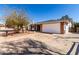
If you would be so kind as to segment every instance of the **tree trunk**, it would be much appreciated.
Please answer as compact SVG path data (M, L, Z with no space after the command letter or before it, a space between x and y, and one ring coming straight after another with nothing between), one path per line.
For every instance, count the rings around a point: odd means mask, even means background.
M21 26L21 29L23 33L24 31L23 26Z

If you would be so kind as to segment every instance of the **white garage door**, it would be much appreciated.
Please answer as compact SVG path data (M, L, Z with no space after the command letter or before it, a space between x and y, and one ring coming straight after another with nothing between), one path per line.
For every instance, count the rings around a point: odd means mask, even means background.
M55 23L51 24L43 24L42 27L42 32L46 32L53 33L60 33L60 23Z

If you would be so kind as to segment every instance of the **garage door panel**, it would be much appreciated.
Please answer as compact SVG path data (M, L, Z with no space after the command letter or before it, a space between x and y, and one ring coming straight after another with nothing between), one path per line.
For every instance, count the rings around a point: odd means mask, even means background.
M55 24L43 24L42 27L42 32L46 32L53 33L60 33L60 23L55 23L57 24L53 23Z

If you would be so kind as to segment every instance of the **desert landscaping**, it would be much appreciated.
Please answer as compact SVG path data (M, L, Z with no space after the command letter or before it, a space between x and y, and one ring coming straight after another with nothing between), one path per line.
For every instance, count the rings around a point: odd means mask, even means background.
M70 54L75 54L75 53L77 46L74 50L73 48L74 52L72 51L69 53L69 51L74 44L73 40L72 42L70 38L70 40L67 40L63 38L64 39L60 38L57 39L58 35L56 34L49 34L37 32L32 31L28 31L28 32L16 34L10 35L6 37L2 36L0 36L0 54L40 54L55 55L64 55L68 53Z

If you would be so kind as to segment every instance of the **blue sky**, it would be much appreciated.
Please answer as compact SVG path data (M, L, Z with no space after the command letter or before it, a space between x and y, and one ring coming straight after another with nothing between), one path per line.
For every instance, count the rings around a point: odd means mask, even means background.
M21 9L25 10L25 11L30 19L34 21L35 22L43 21L48 20L54 19L58 19L65 15L69 15L69 17L71 17L74 21L79 22L79 5L77 4L7 4L9 5L5 4L0 4L0 18L1 22L0 23L3 22L2 20L4 16L10 12L11 10L16 9Z

